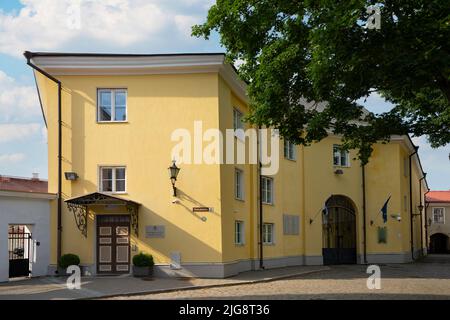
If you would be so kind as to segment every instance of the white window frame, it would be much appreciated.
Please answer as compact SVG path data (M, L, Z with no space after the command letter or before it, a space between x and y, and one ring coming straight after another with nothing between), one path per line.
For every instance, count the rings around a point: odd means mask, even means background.
M245 225L244 221L240 220L236 220L235 222L234 237L234 241L235 245L237 245L241 246L245 244ZM238 232L238 225L240 225L240 229ZM238 238L238 233L240 237L240 239L238 239ZM238 241L239 240L241 241Z
M343 150L341 146L342 145L333 144L332 153L332 162L334 167L350 167L349 155L349 151L347 150ZM338 164L335 164L335 148L337 149L339 153ZM345 154L346 163L347 164L343 165L341 159L342 159L342 155L343 151Z
M275 243L275 224L273 223L263 223L263 244L266 245L274 245ZM268 234L270 234L268 231L270 230L268 229L267 229L270 225L271 234L271 241L268 241Z
M235 130L240 129L244 130L244 122L242 121L243 115L243 113L239 110L237 108L233 108L233 129ZM237 121L238 120L240 121Z
M433 224L445 224L445 208L443 207L432 207L432 218ZM435 217L435 209L441 209L442 211L442 221L436 220Z
M284 157L289 160L294 161L296 161L296 145L290 141L288 140L284 140Z
M236 168L235 169L235 176L234 174L235 180L235 199L244 201L244 193L245 195L244 188L244 171L240 169ZM240 195L238 192L238 186L240 190ZM239 174L239 178L238 176Z
M263 204L273 205L274 203L274 179L270 177L265 176L261 176L261 193L262 199L261 199ZM271 181L270 187L271 185L270 191L271 197L270 201L268 201L267 190L268 190L267 185L267 181Z
M108 194L126 194L127 192L127 167L125 166L99 166L99 174L98 172L99 180L99 184L98 188L99 192L105 193ZM112 169L112 191L104 191L103 188L103 170L105 169ZM118 169L124 169L125 171L125 177L124 182L125 180L125 190L123 191L117 191L116 188L116 181L117 183L116 176L116 170Z
M97 91L97 123L123 123L128 122L128 96L127 89L125 88L98 88ZM100 113L101 110L100 105L100 101L101 93L103 92L110 92L111 96L111 120L101 120ZM125 94L125 120L115 120L115 109L116 111L115 102L115 93L118 92L124 92Z

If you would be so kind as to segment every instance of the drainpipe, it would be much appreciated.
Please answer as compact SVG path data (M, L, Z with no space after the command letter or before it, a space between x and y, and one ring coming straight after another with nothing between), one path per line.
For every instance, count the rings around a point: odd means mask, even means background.
M418 150L418 146L415 146L415 151L411 154L409 156L409 192L410 222L410 236L411 254L413 262L415 259L414 252L414 248L413 227L413 217L414 219L412 204L412 157L417 154Z
M367 247L366 240L367 242L366 225L366 192L365 173L365 165L362 165L362 182L363 202L363 258L364 264L368 264L367 257Z
M45 71L41 69L32 63L31 60L33 57L33 53L27 51L23 54L27 60L27 64L32 68L46 77L57 84L58 88L58 181L57 214L57 262L60 259L62 251L62 236L61 238L62 230L62 96L61 92L62 86L60 81Z
M424 180L425 179L427 174L425 173L423 173L423 177L419 179L419 186L420 204L421 211L420 214L420 241L421 256L423 256L423 213L425 208L423 207L422 202L422 191L421 186L422 180Z
M262 191L262 173L261 175L262 169L261 155L260 136L260 132L261 128L259 125L258 130L257 140L258 150L258 169L259 191L259 265L260 269L264 269L264 265L263 244L263 214Z
M426 247L426 253L428 254L429 243L428 242L428 229L429 225L428 224L427 211L429 204L426 200L426 196L430 191L430 189L428 189L428 191L424 193L425 209L424 207L425 221L425 229Z

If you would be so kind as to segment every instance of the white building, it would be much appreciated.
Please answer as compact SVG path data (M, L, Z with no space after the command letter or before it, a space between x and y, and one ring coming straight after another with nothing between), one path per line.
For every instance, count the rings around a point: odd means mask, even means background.
M56 195L47 193L47 181L41 180L36 176L31 179L3 176L0 176L0 282L7 281L11 278L32 276L33 277L46 275L50 259L50 200L55 199Z

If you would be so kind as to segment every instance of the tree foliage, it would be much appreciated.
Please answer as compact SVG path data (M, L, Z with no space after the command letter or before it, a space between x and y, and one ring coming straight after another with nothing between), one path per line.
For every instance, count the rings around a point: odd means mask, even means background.
M391 135L410 133L415 136L426 135L434 148L450 143L450 2L441 0L391 0L385 1L339 0L218 0L210 9L205 24L193 26L193 35L207 38L215 31L219 32L230 62L243 61L239 69L240 76L248 83L251 111L248 120L256 124L277 127L282 136L297 143L306 145L324 138L331 132L342 135L345 147L358 149L363 164L368 162L375 141L388 141ZM388 112L377 114L367 112L357 101L375 92L394 104L394 108ZM366 10L371 5L377 5L381 10L379 30L366 28L366 23L373 12Z

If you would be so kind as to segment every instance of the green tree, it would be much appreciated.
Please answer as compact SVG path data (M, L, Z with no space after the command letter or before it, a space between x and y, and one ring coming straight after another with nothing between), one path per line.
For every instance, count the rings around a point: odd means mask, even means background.
M306 145L324 138L331 132L342 135L345 147L358 149L361 162L366 164L376 141L388 141L391 135L409 133L415 136L426 135L434 148L450 143L450 1L438 0L393 0L387 1L335 0L218 0L210 9L205 24L193 26L193 36L208 38L213 31L218 31L230 62L243 61L239 69L240 76L248 83L251 111L248 120L255 124L271 126L279 129L282 136L297 143ZM376 114L365 111L357 101L376 92L395 105L390 112ZM380 8L380 28L367 28L366 24L375 12L367 9L373 5Z

